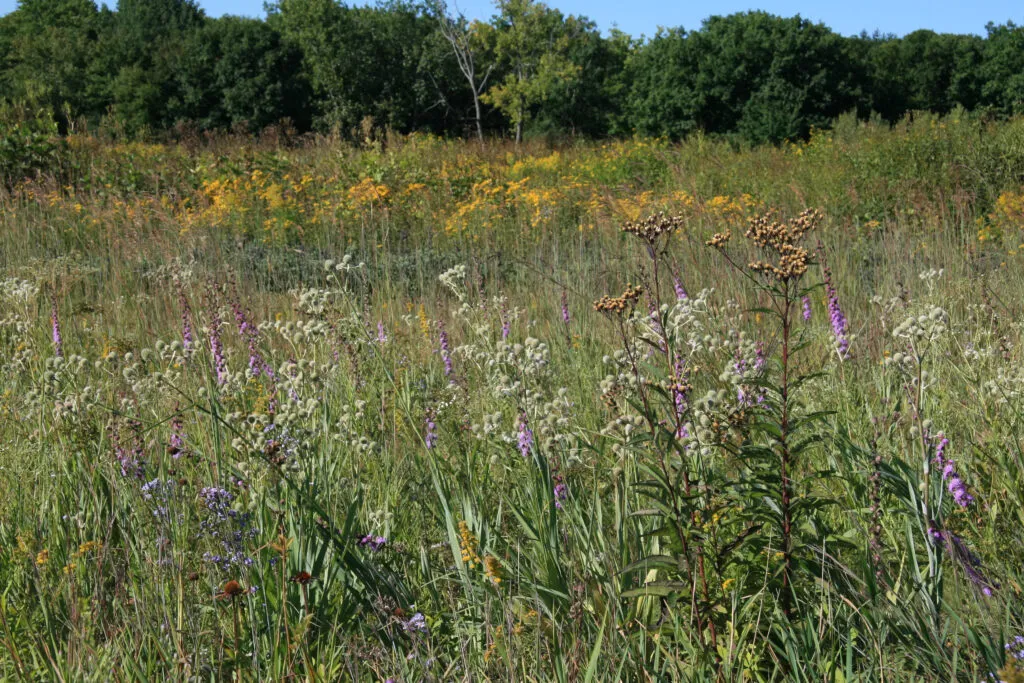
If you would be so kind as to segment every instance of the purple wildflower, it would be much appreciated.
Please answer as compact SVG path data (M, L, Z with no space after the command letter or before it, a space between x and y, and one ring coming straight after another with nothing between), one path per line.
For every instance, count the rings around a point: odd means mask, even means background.
M811 317L811 301L809 296L804 296L802 299L802 312L803 318L805 322L810 321Z
M388 342L388 338L385 327L383 321L378 321L377 330L377 340L379 344L383 345Z
M171 433L169 447L169 452L173 459L179 459L185 448L184 440L182 436L182 423L179 416L175 416L171 422Z
M965 483L956 470L956 464L954 460L945 458L945 451L948 444L948 439L940 434L940 440L936 448L934 461L942 468L942 479L947 482L947 488L955 503L961 507L967 507L974 501L974 497L969 493Z
M563 289L561 295L561 309L562 317L564 324L569 325L571 320L568 303L567 293L565 289Z
M686 300L688 296L686 292L678 275L673 275L673 284L676 297L678 301Z
M837 293L832 281L829 268L825 265L823 269L831 324L840 358L844 360L850 357L849 351L848 322L840 306Z
M428 628L423 614L417 611L408 621L404 622L403 626L406 631L410 633L423 633L427 632Z
M563 509L563 503L567 498L568 493L566 485L561 475L556 474L553 478L555 483L553 490L554 506L559 510Z
M129 419L128 425L129 427L130 441L126 443L117 424L111 425L110 434L110 440L113 447L115 456L121 468L122 476L126 477L130 475L138 479L143 479L146 463L144 457L144 450L141 429L142 425L138 421Z
M452 358L451 359L449 340L446 330L444 328L442 323L439 323L440 328L439 339L440 349L445 368L445 376L450 377L453 371Z
M368 548L373 552L378 552L383 549L387 542L385 537L377 535L364 535L358 541L358 545Z
M435 416L432 410L428 410L426 416L426 431L424 440L427 449L433 449L437 442L438 438L435 421L434 422Z
M500 312L500 316L502 325L501 332L503 341L508 339L510 332L510 320L506 302L502 301Z
M63 343L60 325L57 300L55 294L52 298L51 316L52 328L52 339L54 348L55 356L59 358L63 358Z
M221 322L218 314L215 309L210 326L209 338L211 351L213 357L217 383L222 386L227 378L227 367L222 343L220 337L220 333Z
M249 513L240 512L231 506L235 496L225 489L216 487L206 487L200 490L200 499L205 509L205 517L200 524L200 536L207 536L218 541L224 554L208 552L204 553L203 559L226 571L234 565L253 566L254 560L245 552L245 542L258 536L259 530L251 526Z
M1016 635L1009 643L1005 644L1005 651L1015 659L1022 661L1024 661L1024 636Z
M528 424L526 413L522 412L519 419L518 436L518 448L523 458L529 457L534 442L533 433Z

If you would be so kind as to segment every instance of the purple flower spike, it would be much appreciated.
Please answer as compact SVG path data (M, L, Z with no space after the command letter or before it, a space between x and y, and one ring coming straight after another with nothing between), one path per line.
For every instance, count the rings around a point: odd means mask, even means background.
M54 348L55 356L59 358L63 358L63 343L56 296L52 297L51 317L52 327L52 339Z
M534 442L533 433L528 424L527 417L525 412L520 415L518 431L518 447L522 457L527 458L530 454Z
M451 377L453 370L453 365L450 350L449 338L442 324L441 327L439 337L439 341L442 358L445 368L445 377Z

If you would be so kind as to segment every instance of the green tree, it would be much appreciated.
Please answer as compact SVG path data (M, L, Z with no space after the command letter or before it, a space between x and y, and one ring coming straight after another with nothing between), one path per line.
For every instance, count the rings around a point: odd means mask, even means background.
M9 101L31 102L49 107L63 125L70 124L62 115L69 110L73 116L94 114L105 104L90 95L90 67L98 52L101 25L97 8L93 0L22 0L16 11L0 19L0 45L4 54L0 59L4 82L3 97Z
M436 20L421 7L402 2L390 2L371 7L351 7L328 0L281 0L271 11L270 22L302 49L304 69L319 99L321 126L353 129L366 117L371 117L376 124L404 131L424 129L442 133L448 125L452 110L461 110L459 81L461 77L449 54L449 49L437 26Z
M492 86L482 99L504 113L511 122L517 144L522 140L524 126L530 118L534 109L554 98L557 90L569 89L581 76L581 68L568 57L571 43L581 25L577 19L567 23L561 13L533 0L497 0L498 13L492 21L491 30L482 35L483 40L490 46L494 60L503 67L504 77Z
M112 112L115 118L128 132L137 133L147 129L165 130L182 118L187 118L188 109L183 105L179 79L186 47L192 34L203 28L206 18L194 0L119 0L109 46L103 51L107 61L105 69L111 76L110 95Z
M987 38L985 42L985 57L982 69L982 96L985 103L1004 115L1010 115L1024 113L1024 28L1010 22L1004 25L995 25L990 23L987 27Z
M918 30L900 39L890 36L861 37L867 47L864 55L869 76L871 108L890 121L896 121L909 111L930 111L946 113L958 105L971 109L978 104L981 94L980 68L983 50L982 39L972 36L940 34L927 30Z
M834 117L858 105L860 78L845 40L824 26L798 17L781 18L760 11L707 18L700 31L689 33L681 29L659 33L650 43L640 47L627 66L634 84L626 105L639 132L677 137L699 129L714 133L740 132L750 142L773 142L807 135L812 127L827 125Z
M182 111L186 118L197 122L202 129L229 128L243 123L255 131L287 118L302 130L309 127L309 88L301 72L301 50L283 40L279 32L263 21L237 17L224 17L208 21L203 28L190 34L186 42L178 77Z

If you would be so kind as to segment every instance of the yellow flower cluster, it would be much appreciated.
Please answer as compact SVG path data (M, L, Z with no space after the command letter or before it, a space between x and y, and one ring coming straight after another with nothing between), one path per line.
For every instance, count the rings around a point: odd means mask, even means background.
M471 571L481 565L481 560L476 550L477 540L475 536L469 528L467 522L463 520L459 522L460 542L460 547L462 560Z

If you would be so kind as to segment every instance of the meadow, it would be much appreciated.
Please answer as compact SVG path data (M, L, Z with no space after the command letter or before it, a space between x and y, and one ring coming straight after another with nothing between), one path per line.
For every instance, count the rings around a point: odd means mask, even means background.
M651 139L566 144L451 141L428 136L370 135L359 145L327 137L214 136L171 144L128 143L82 134L40 142L41 173L0 189L0 669L3 680L606 681L1024 681L1024 651L1024 346L1024 119L994 123L958 112L943 117L920 114L894 126L845 118L804 142L754 148L698 136L677 144Z

